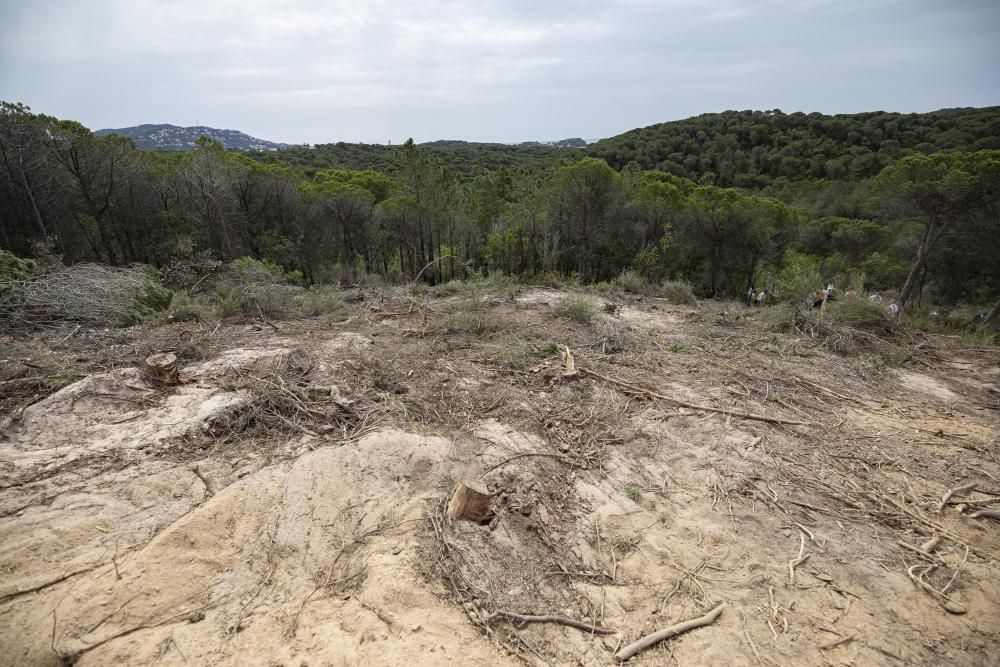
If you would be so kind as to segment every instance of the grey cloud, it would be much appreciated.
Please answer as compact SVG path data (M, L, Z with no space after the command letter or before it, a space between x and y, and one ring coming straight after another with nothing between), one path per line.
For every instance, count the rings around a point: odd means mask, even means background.
M80 120L92 128L158 122L234 127L267 139L300 142L458 138L504 141L610 135L638 126L723 109L776 108L834 113L880 109L910 111L1000 103L1000 6L990 2L924 0L755 2L749 0L576 2L320 1L96 0L86 3L56 0L17 3L0 0L0 19L7 28L0 44L0 98L25 102L38 111Z

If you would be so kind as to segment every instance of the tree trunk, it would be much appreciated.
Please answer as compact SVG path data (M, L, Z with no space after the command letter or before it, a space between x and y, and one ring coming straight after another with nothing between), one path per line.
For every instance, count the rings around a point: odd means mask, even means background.
M923 246L918 249L917 256L911 269L897 298L896 302L900 309L897 314L901 313L911 296L919 274L925 264L926 258L923 253Z
M929 220L926 226L917 250L917 255L896 301L899 307L896 317L899 317L912 295L919 276L924 268L931 250L945 229L945 225Z
M1000 299L995 304L990 311L987 316L986 323L995 323L1000 321Z
M23 185L31 206L36 225L44 239L49 235L45 226L32 188L28 180L23 163L23 158L20 154L18 157L19 163L19 169Z

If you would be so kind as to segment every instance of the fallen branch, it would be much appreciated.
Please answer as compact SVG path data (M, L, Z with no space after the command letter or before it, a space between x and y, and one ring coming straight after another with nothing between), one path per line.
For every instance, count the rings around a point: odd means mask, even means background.
M77 325L70 333L59 341L60 344L67 341L81 329L82 325Z
M604 628L581 621L557 615L528 615L505 611L498 611L483 620L486 624L495 620L502 619L524 624L531 623L554 623L574 628L595 634L599 634L603 635L616 633L616 630L609 628Z
M678 406L700 411L729 415L744 419L787 425L811 425L807 422L769 417L697 404L688 403L644 388L629 384L601 374L594 371L577 366L577 372L602 380L629 390L629 391L665 401Z
M922 545L918 547L902 541L897 541L897 544L911 551L915 554L924 559L938 565L945 565L944 561L933 552L933 548L936 548L936 542L932 549L927 549Z
M412 281L411 286L415 285L422 275L426 269L435 264L445 259L450 258L458 258L454 255L444 255L426 264L420 271Z
M622 662L664 640L696 628L714 623L722 613L725 603L720 603L717 607L701 617L679 623L646 636L628 645L615 654L616 660Z
M973 518L990 518L996 520L1000 520L1000 511L992 510L979 510L969 515Z
M937 512L941 513L953 495L961 493L968 493L975 489L976 483L970 483L962 486L949 489L947 491L942 497L937 507Z

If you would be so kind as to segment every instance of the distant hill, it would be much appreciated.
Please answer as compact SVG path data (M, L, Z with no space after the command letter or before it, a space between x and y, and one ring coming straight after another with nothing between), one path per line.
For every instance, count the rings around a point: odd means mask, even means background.
M237 130L221 129L203 126L182 127L169 124L145 124L132 127L95 130L95 135L105 135L114 134L132 139L139 150L180 151L192 148L199 137L207 136L220 142L226 149L241 150L271 151L289 147L288 144L271 142L253 137Z
M569 138L556 141L542 141L544 142L533 141L523 142L517 145L524 146L551 146L561 148L585 148L589 142L581 138Z
M656 169L701 182L758 189L780 182L825 179L854 181L874 176L884 167L909 154L953 150L1000 149L1000 107L945 109L929 113L899 114L879 111L853 114L783 113L779 110L761 111L725 111L640 128L588 145L586 153L605 160L617 169L633 161L645 169Z

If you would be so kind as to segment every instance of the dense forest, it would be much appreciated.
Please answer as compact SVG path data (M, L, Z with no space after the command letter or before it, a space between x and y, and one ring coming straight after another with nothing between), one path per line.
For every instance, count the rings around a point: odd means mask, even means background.
M648 281L685 280L703 296L738 297L752 287L771 289L792 300L829 282L849 288L898 292L900 302L989 305L1000 295L1000 165L998 109L948 111L922 115L864 114L846 117L752 112L718 114L631 132L583 151L575 148L465 144L380 146L334 145L259 154L228 152L206 137L192 150L178 153L145 153L121 136L96 136L78 123L35 114L21 104L3 103L0 115L0 246L14 255L64 263L99 262L117 267L141 262L161 269L199 262L257 261L302 284L414 279L435 283L476 272L496 271L528 277L562 276L588 283L613 280L627 270ZM825 197L836 197L838 183L846 184L843 199L857 198L848 215L831 216L801 203L802 189L783 193L780 181L793 176Z
M636 129L591 145L586 152L618 169L633 161L645 169L655 169L707 184L755 189L770 187L779 179L798 181L814 179L859 180L877 175L883 168L906 156L948 150L1000 149L1000 106L980 109L956 109L920 114L906 114L878 112L829 116L817 113L783 113L779 111L727 111Z
M583 157L584 153L576 147L533 143L515 145L445 140L419 144L420 148L457 175L467 177L502 168L541 171L565 161ZM278 151L253 151L246 154L266 164L282 164L300 169L306 176L311 177L320 169L372 170L391 173L397 167L396 148L390 145L337 142L312 146L297 146Z

